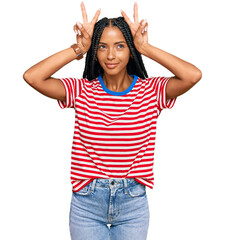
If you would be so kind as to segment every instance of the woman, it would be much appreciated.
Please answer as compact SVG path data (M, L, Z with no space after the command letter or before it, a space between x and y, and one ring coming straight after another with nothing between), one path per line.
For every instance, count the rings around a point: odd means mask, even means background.
M113 239L146 240L149 223L149 210L146 192L146 186L152 189L154 182L153 168L156 125L158 116L164 108L172 108L177 97L190 89L201 79L201 71L193 65L153 46L148 43L148 23L144 20L138 21L138 5L134 3L134 24L128 17L125 12L121 11L123 17L110 19L104 18L97 22L100 12L100 8L96 13L92 21L88 22L85 6L81 2L83 24L77 23L74 27L78 43L47 58L28 69L23 76L27 83L41 93L57 100L61 108L75 108L75 123L71 159L71 170L72 196L70 214L70 231L72 240L98 240ZM73 78L65 78L57 79L50 76L74 59L80 60L87 52L83 79ZM174 77L148 77L142 59L141 54L161 64L173 73Z

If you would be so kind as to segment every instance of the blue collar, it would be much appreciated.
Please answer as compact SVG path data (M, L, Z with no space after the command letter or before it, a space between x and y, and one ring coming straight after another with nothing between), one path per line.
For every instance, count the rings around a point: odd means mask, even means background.
M102 78L103 74L100 74L98 77L100 83L104 91L111 95L121 96L126 94L130 92L133 88L135 85L138 78L138 76L133 74L129 75L133 77L133 80L131 84L125 91L121 92L112 91L110 90L106 87L104 82Z

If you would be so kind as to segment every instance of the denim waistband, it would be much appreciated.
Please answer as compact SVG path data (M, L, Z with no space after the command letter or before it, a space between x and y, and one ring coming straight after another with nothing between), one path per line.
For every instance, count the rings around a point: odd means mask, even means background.
M112 187L121 188L125 188L141 183L137 182L134 178L112 178L108 179L96 178L91 183L91 187L92 191L93 191L95 187L112 188Z

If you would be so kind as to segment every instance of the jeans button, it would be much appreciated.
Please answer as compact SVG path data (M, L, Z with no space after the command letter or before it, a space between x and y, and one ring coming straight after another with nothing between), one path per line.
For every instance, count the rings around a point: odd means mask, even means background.
M114 185L114 181L113 182L112 180L111 185Z

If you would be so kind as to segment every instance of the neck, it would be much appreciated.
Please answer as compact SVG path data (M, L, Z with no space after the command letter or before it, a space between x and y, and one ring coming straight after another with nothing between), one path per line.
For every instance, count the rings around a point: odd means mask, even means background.
M102 78L106 87L110 90L112 91L119 92L125 91L131 84L133 80L133 78L126 72L122 74L121 73L116 75L110 75L106 73L103 74Z

